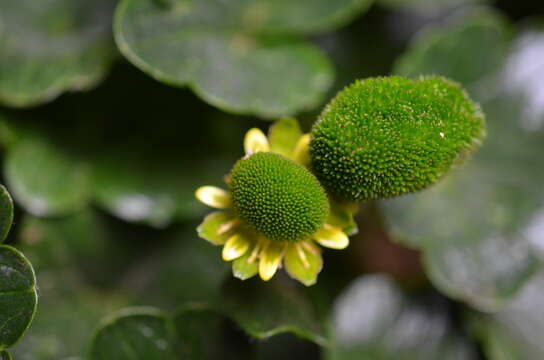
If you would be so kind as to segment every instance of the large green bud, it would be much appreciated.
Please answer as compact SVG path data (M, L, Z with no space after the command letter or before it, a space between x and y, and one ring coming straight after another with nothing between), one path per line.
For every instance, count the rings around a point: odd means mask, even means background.
M482 141L485 135L485 120L479 106L471 100L459 84L440 77L425 77L415 80L393 76L360 80L342 90L326 107L313 127L310 151L313 169L325 188L341 199L352 201L393 197L422 189L436 182L456 165L460 164Z
M267 152L258 152L237 162L231 171L230 188L233 200L234 208L241 219L258 233L263 235L270 239L280 241L298 241L311 236L323 225L328 215L329 207L327 195L314 175L304 167L278 154Z

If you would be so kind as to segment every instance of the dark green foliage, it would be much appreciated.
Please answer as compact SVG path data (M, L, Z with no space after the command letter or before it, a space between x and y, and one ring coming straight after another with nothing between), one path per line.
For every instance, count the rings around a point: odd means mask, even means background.
M35 360L101 359L264 360L270 359L339 360L544 360L543 274L544 172L541 156L544 145L544 108L539 85L544 81L543 19L524 2L477 0L182 0L22 0L0 2L0 163L7 191L0 191L0 238L12 247L0 245L0 359ZM338 91L355 80L390 74L410 77L437 75L459 82L488 118L485 144L462 169L456 169L426 191L361 206L353 223L351 214L357 203L332 202L326 223L345 229L360 227L345 251L322 249L323 265L317 284L308 288L292 280L281 268L271 281L234 279L229 264L221 259L221 248L197 237L195 230L206 209L195 201L194 189L206 185L218 186L239 157L243 135L250 127L268 128L259 118L298 117L300 129L288 129L286 120L267 132L271 151L285 157L316 120L329 87ZM457 86L436 77L434 85L394 78L393 82L373 79L349 88L387 88L387 95L356 97L353 91L330 105L316 129L328 121L348 132L337 153L347 155L336 161L332 152L321 158L342 169L350 156L369 156L360 184L368 194L413 187L455 167L478 142L484 128L455 122L460 119L482 119ZM304 209L285 212L294 219L285 232L301 226L307 216ZM277 186L284 168L274 168L265 185ZM131 308L108 317L91 338L98 319L126 306ZM32 262L37 281L21 258L19 250ZM36 290L39 294L38 310L23 338L35 306ZM338 172L342 185L354 173ZM229 209L221 219L231 219L235 209ZM243 187L261 195L262 187ZM349 131L359 119L365 126ZM308 160L306 148L296 158ZM300 243L278 243L296 249ZM227 115L224 111L256 116ZM8 190L15 200L16 217Z
M313 168L325 187L340 198L353 201L393 197L422 189L436 182L454 166L460 164L483 140L485 129L483 113L458 84L441 77L424 77L414 81L400 76L372 78L358 81L341 91L327 106L312 129L311 154Z
M2 245L0 248L0 351L12 346L18 342L24 334L30 325L36 311L37 302L36 281L33 268L26 258L18 251L10 246Z
M110 0L100 0L89 2L77 0L50 0L44 1L23 0L19 1L2 1L0 5L0 19L2 40L0 44L0 104L15 107L26 107L49 102L65 91L75 91L86 90L95 86L104 78L112 61L117 54L110 38L111 20L115 2Z
M8 233L12 224L13 220L13 203L11 197L7 191L4 186L0 185L0 243L4 240Z
M243 1L235 0L227 1L205 0L177 1L163 0L165 6L154 0L125 0L119 2L113 28L119 50L129 61L154 78L171 85L180 86L188 85L205 101L229 112L252 114L273 118L315 107L319 104L334 80L334 71L328 57L318 48L303 39L303 35L319 32L337 27L347 22L368 8L371 0L353 0Z
M153 359L170 360L177 359L174 342L174 326L170 319L157 309L149 307L136 307L121 310L105 320L97 329L91 342L88 360L116 359L121 360L138 359L155 360Z
M273 153L257 153L247 158L239 160L232 169L230 187L233 198L234 206L241 219L247 223L259 233L271 239L281 241L297 241L312 235L319 227L323 225L329 211L327 195L317 180L307 169L280 155Z

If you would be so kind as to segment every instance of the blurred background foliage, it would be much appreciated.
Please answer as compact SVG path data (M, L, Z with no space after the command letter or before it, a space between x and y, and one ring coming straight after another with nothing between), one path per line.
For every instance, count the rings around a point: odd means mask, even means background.
M5 189L0 190L0 240L9 232L0 250L0 358L33 359L336 359L445 359L536 360L544 358L544 275L541 264L544 254L544 164L544 5L534 1L424 0L259 1L115 0L21 0L0 2L0 150L1 180L15 201L15 210ZM296 114L307 131L326 101L353 79L390 74L407 75L440 74L461 82L487 115L488 137L482 149L466 165L429 190L396 199L363 204L358 219L360 231L346 252L325 252L325 265L316 286L306 288L282 276L269 283L234 280L215 247L196 237L195 228L205 210L193 198L195 188L206 183L218 185L242 152L242 136L251 126L266 128L275 117ZM34 322L19 343L35 309L36 292L39 300Z

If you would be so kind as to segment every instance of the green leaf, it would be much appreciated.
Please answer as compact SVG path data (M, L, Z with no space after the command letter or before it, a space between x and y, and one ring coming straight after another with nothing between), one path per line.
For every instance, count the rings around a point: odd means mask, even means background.
M286 281L277 276L265 284L259 279L247 280L243 282L233 279L224 284L224 292L219 307L219 311L232 319L245 331L251 336L257 338L267 338L282 333L291 333L314 342L322 346L327 345L328 341L325 330L325 326L316 309L313 305L306 291L301 285Z
M424 254L424 261L425 269L432 282L442 291L450 297L462 300L483 311L493 311L501 308L511 300L535 272L538 267L538 263L532 254L529 244L524 243L523 239L507 239L499 237L490 237L472 244L454 244L447 246L428 249Z
M468 5L472 5L489 2L489 0L380 0L379 3L388 7L397 8L428 14L451 11L453 9Z
M180 96L177 90L165 87L133 69L133 74L109 81L98 91L67 98L49 105L47 111L41 108L23 113L13 113L6 122L16 135L7 147L5 168L8 185L14 184L13 195L16 201L34 215L47 216L65 215L79 210L91 201L125 221L142 223L157 227L164 227L176 221L198 218L204 213L204 206L195 199L194 192L198 186L209 184L218 185L239 154L246 124L242 121L235 124L217 116L217 111L199 102L195 104ZM180 122L178 117L180 104L188 117L198 117L199 121ZM148 94L136 90L149 85L155 100L150 100ZM161 108L161 117L153 121L153 127L149 127L149 119L156 116L157 108ZM119 116L131 118L131 127L117 120ZM52 122L43 122L50 115L49 110L57 114ZM125 86L135 90L128 92Z
M13 203L10 195L7 191L4 186L0 185L0 242L4 241L8 234L12 224L13 220Z
M3 245L0 248L0 350L11 347L17 343L28 329L33 319L36 310L37 302L36 281L34 271L29 261L17 250L9 246Z
M418 33L410 45L409 50L398 59L395 65L395 72L400 75L412 77L428 74L438 74L462 83L468 89L470 94L481 100L487 99L494 95L493 91L497 89L497 75L502 69L507 54L510 37L510 26L500 13L486 8L479 8L463 14L464 16L459 15L448 18L445 25L427 27Z
M155 161L154 157L143 158L128 154L119 148L115 154L105 152L92 162L93 175L92 179L93 194L98 204L114 215L126 221L145 223L155 227L165 227L175 219L184 219L193 218L201 214L203 209L194 196L194 189L203 184L210 177L202 173L202 168L210 163L202 164L201 168L196 167L191 169L192 176L187 176L188 168L187 164L181 161L177 162L171 157L162 161Z
M0 113L0 147L2 148L6 148L10 146L15 142L16 136L15 132L12 125L2 113Z
M330 2L322 1L319 5L309 1L256 1L252 2L238 1L223 3L211 1L166 1L166 6L151 0L123 0L116 10L114 30L117 43L121 51L131 62L156 79L165 83L178 86L190 85L201 98L213 105L232 112L252 114L268 117L282 116L313 107L319 103L333 80L332 66L326 57L312 45L295 37L299 34L320 31L344 22L353 17L368 6L368 0L346 0Z
M46 140L42 137L32 136L18 142L11 148L6 157L4 168L7 183L16 202L22 206L30 213L36 216L49 216L66 214L78 210L87 203L89 192L89 170L86 165L78 161L63 149Z
M544 17L538 17L525 22L521 27L522 31L513 43L503 71L504 73L503 85L507 93L511 98L513 103L519 105L519 114L515 114L521 119L521 123L524 128L533 131L544 129L544 104L541 99L540 83L544 80L544 61L543 57L539 55L544 42Z
M156 242L168 244L163 248L150 254L136 274L137 287L130 290L134 297L145 303L159 304L164 307L173 308L184 302L213 302L221 298L220 291L222 281L228 274L230 278L230 264L221 260L221 249L198 237L195 232L195 224L191 223L166 238L155 237Z
M20 222L18 243L34 267L40 287L40 300L39 309L33 321L32 326L19 345L12 350L16 359L55 360L66 357L82 355L91 335L91 330L103 316L127 304L124 294L119 291L118 280L125 275L128 264L136 260L141 248L134 245L137 241L136 236L122 232L117 237L111 236L117 228L106 227L101 216L89 209L70 216L52 219L38 218L27 215ZM124 237L131 240L123 247L119 246Z
M37 271L56 271L73 273L90 283L99 286L105 286L113 284L122 276L122 272L133 260L139 250L131 250L124 247L119 238L115 236L115 229L108 225L100 214L88 208L84 210L68 216L53 219L39 218L28 215L24 217L20 225L19 239L22 249L32 261Z
M260 360L294 359L316 359L320 358L321 348L317 345L309 341L300 338L291 334L286 333L277 335L264 341L255 342L255 359Z
M149 360L158 359L163 360L178 359L175 349L174 334L174 327L170 319L157 309L153 308L126 308L105 319L96 331L91 341L88 359L93 360L105 359L132 360Z
M384 275L371 275L358 278L337 298L333 308L333 341L327 358L338 360L378 360L408 360L463 359L467 360L478 358L471 346L456 332L447 317L445 305L432 299L414 301L404 296L400 290L390 278Z
M176 313L174 319L176 327L177 338L180 343L180 358L194 360L209 360L222 359L226 360L249 359L260 359L258 360L285 358L317 358L318 348L316 344L288 333L279 334L261 341L246 337L237 327L233 327L228 318L209 307L196 304L188 304L181 307Z
M224 350L216 341L221 341L221 332L222 318L216 312L205 307L191 306L185 306L178 311L174 318L177 338L180 342L180 347L181 351L180 358L199 360L216 359L220 358Z
M2 28L2 39L0 46L0 101L6 105L22 107L39 104L49 101L65 91L84 90L94 86L103 78L112 60L114 52L111 39L110 28L114 2L109 0L102 0L90 2L79 0L51 0L36 2L29 0L25 0L3 5L0 17Z
M33 321L32 326L18 345L12 351L16 359L48 360L67 359L75 360L76 356L83 355L87 344L92 334L92 329L102 317L122 306L126 306L127 301L119 296L113 296L103 291L92 291L76 281L70 279L58 272L50 272L44 271L43 275L38 273L38 282L49 286L40 289L40 300L39 309ZM61 285L48 285L57 282L65 282ZM71 270L65 269L66 273Z
M544 277L541 273L528 283L512 303L500 312L495 314L487 314L469 313L467 317L470 331L473 335L481 341L486 358L490 360L538 360L543 358L544 354L544 318L541 314L541 309L544 302Z
M544 178L544 169L539 165L544 142L541 134L524 126L517 99L503 92L487 94L473 86L473 91L481 101L487 118L488 136L483 146L466 165L445 178L438 184L423 192L387 201L381 203L387 226L395 239L405 245L422 250L427 273L435 285L449 296L469 303L483 311L497 310L510 300L534 272L537 264L530 245L527 231L535 216L542 211L544 204L541 188ZM452 54L463 52L469 46L476 48L478 43L471 44L470 38L493 41L487 45L496 56L504 49L504 35L498 34L494 26L474 26L474 18L469 16L465 23L461 22L455 36L438 36L434 45L419 53L424 57L410 70L412 74L426 71L435 58L436 52L447 47ZM471 84L503 84L503 68L487 69L478 62L470 66L457 67L453 57L450 65L441 65L450 77L468 80ZM437 61L448 61L445 56L436 56ZM422 45L415 42L415 52ZM484 24L490 20L483 16ZM498 86L503 91L507 86ZM496 67L492 61L489 67Z
M232 360L248 358L249 344L241 345L238 341L233 341L232 336L226 336L226 318L211 308L204 306L194 304L182 306L176 313L174 317L175 328L180 351L178 358L192 360L213 360L217 359Z

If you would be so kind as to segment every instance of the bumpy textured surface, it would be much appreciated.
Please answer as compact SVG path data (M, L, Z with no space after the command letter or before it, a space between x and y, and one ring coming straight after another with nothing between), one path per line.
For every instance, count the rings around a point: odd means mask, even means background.
M309 237L318 230L324 223L329 211L327 195L315 177L307 169L280 155L268 152L261 152L240 160L234 166L231 173L230 189L232 193L234 207L241 219L251 226L254 230L270 239L280 241L297 241Z
M485 135L485 120L479 106L469 98L465 91L458 84L441 77L425 77L415 80L394 76L368 79L356 82L343 90L328 104L313 127L310 148L314 171L325 187L339 198L352 201L393 197L422 189L434 183L456 165L460 164L472 150L478 147Z

